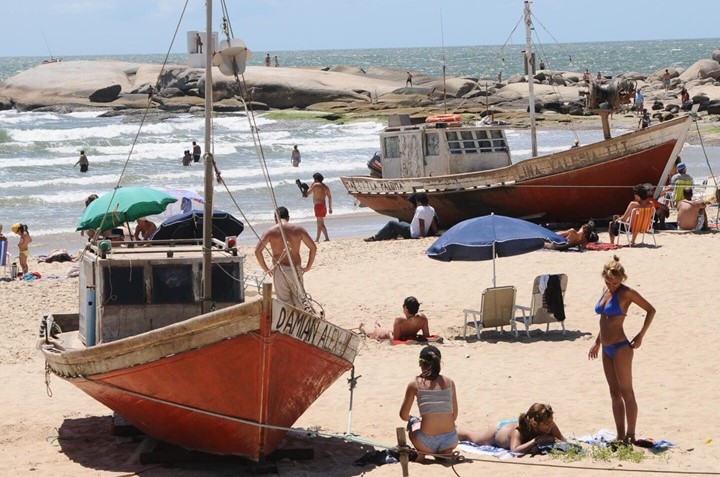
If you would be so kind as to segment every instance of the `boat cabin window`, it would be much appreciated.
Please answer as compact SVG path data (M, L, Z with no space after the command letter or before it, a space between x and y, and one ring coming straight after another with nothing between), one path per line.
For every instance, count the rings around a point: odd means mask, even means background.
M398 136L384 137L384 158L400 158L399 145L399 140Z
M431 156L438 156L440 153L439 134L435 133L428 133L425 137L425 141L426 155Z
M473 153L477 152L476 150L476 146L473 135L473 131L462 131L461 136L463 140L463 147L466 153Z
M240 264L236 262L213 264L211 276L211 291L213 299L218 302L241 302L241 294L240 290L241 284L241 280Z
M145 295L145 287L144 266L125 267L113 266L103 268L103 295L105 299L104 305L121 305L142 304L146 302Z
M459 133L455 131L446 132L447 136L448 145L451 154L463 154L463 147L461 139Z
M491 135L493 139L492 144L493 142L493 147L495 151L504 151L508 149L505 139L502 134L501 130L491 130Z
M163 266L155 265L152 269L153 282L152 293L152 299L153 303L163 304L172 303L190 303L194 302L192 265L167 265Z

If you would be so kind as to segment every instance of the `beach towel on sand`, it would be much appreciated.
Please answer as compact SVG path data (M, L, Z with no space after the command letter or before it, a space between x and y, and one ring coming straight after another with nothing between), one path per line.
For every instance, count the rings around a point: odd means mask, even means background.
M619 245L607 243L588 243L585 248L588 250L600 251L613 250L619 249L624 247Z
M392 345L409 344L418 344L437 343L441 343L444 341L443 338L437 335L431 335L426 338L422 335L418 335L410 339L405 340L401 340L397 339L390 340Z
M601 429L595 434L591 434L577 437L573 436L568 436L568 439L572 439L581 442L600 447L606 447L616 439L616 433L606 429ZM642 437L638 437L634 443L636 446L650 449L653 453L661 452L671 447L675 447L673 443L665 440L655 440L651 438Z

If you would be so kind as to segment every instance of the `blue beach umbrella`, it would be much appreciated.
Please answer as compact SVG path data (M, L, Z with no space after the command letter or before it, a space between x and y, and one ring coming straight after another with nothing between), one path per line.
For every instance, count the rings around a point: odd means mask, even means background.
M566 239L551 231L536 224L519 219L492 214L487 216L478 217L461 222L449 229L429 247L426 253L430 258L442 261L474 261L493 260L493 287L496 281L495 268L495 257L502 257L523 254L543 248L546 242L550 242L560 245L568 243Z

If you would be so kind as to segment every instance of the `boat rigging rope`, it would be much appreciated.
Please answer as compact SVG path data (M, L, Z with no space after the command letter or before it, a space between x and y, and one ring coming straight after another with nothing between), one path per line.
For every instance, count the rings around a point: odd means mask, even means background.
M256 152L265 183L270 195L273 211L277 214L278 205L271 178L269 169L266 162L257 124L252 106L245 101L248 91L244 75L239 74L237 67L233 67L233 73L238 90L238 98L243 105ZM301 292L299 299L306 311L317 316L323 316L314 309L312 299L306 291L298 273L299 264L291 267L292 271L290 279L295 283L295 288ZM221 0L223 15L222 29L229 44L232 37L232 26L227 11L225 0ZM276 216L276 220L282 237L286 256L291 256L286 234L280 218ZM244 219L249 223L230 192L225 186L233 201L240 211ZM273 273L286 273L276 266ZM259 238L258 234L251 225L253 232ZM218 173L218 180L220 183L221 179ZM269 250L272 258L272 251Z
M166 66L168 62L172 47L176 39L185 13L187 9L189 0L186 0L179 18L176 25L172 39L168 47L155 84L155 88L151 87L148 95L148 99L135 135L126 159L120 173L107 208L92 240L92 244L96 245L109 211L113 203L113 200L118 188L120 188L122 180L140 136L140 134L148 116L148 114L153 102L153 95L155 90L159 90L160 81L164 72Z
M717 224L720 216L720 197L718 197L718 186L717 179L712 169L704 144L699 126L698 116L696 112L692 112L688 114L690 114L693 118L697 131L704 157L710 173L709 177L706 181L706 187L704 191L706 197L707 195L707 188L711 179L714 184L716 201L718 199L718 209L716 215L715 223Z
M544 48L537 33L537 30L533 28L538 49L541 53L541 60L548 57L545 52ZM564 102L559 86L553 80L551 76L549 82L553 91L562 103ZM568 121L574 138L574 144L579 146L579 137L573 121ZM531 13L532 19L537 21L545 31L556 43L556 44L562 48L562 46L545 28L535 15ZM562 114L569 119L570 113L566 112Z

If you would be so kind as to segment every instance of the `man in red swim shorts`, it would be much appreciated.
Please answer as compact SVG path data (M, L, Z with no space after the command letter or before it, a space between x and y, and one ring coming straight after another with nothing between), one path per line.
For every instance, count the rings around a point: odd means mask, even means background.
M329 241L327 229L325 225L324 220L328 212L332 215L332 197L330 188L323 183L324 177L317 171L313 176L314 181L308 190L307 196L313 196L314 212L317 222L317 229L316 242L320 241L321 231L325 237L325 241ZM327 208L326 205L326 198L327 200Z

